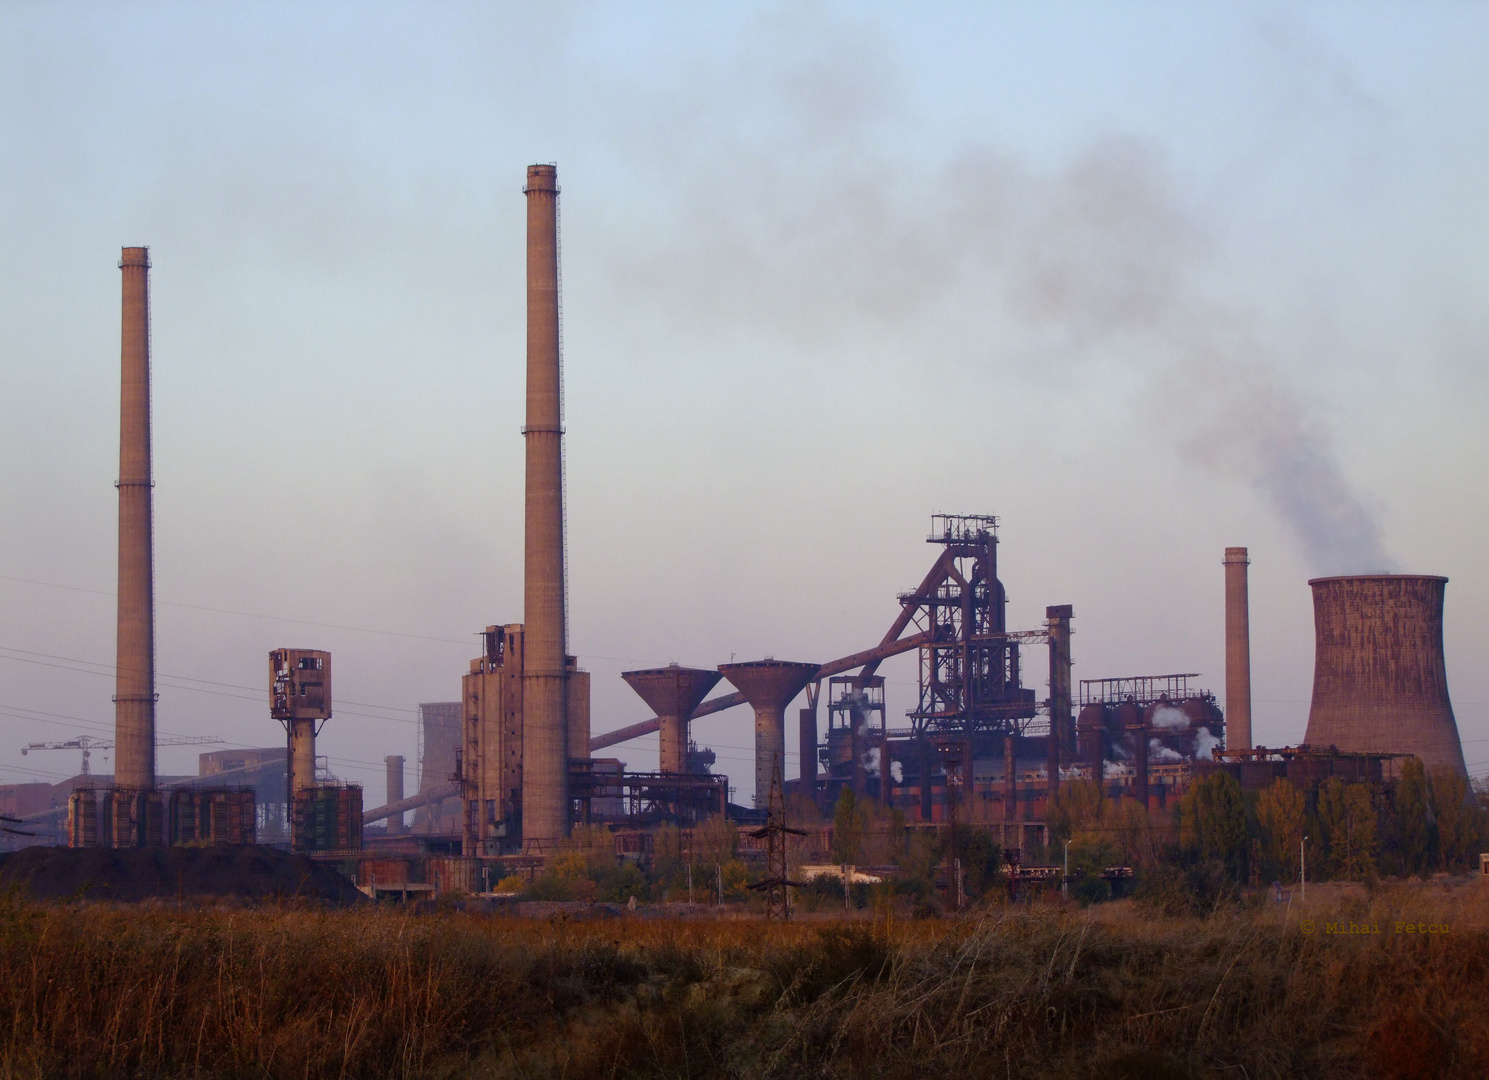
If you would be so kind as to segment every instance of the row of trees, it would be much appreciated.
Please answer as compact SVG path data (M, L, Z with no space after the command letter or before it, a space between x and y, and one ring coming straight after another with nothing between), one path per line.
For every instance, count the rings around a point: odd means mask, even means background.
M1095 900L1105 888L1099 873L1106 865L1127 864L1149 874L1180 870L1212 889L1221 878L1234 883L1296 882L1305 857L1309 880L1359 880L1471 869L1489 845L1489 790L1477 791L1454 770L1428 770L1411 758L1392 789L1330 778L1310 794L1282 778L1260 792L1245 792L1229 773L1217 770L1195 782L1171 813L1151 813L1132 798L1108 798L1092 782L1077 781L1064 785L1049 816L1050 844L1033 858L1061 864L1068 851L1071 869ZM737 853L738 830L722 818L713 818L687 833L666 826L657 831L645 866L615 855L613 835L601 828L576 830L574 848L555 858L539 881L503 883L538 897L617 901L686 899L689 881L698 902L716 896L722 879L726 900L745 900L751 873ZM830 859L835 863L897 866L892 892L905 898L929 901L944 884L949 840L942 830L908 829L902 814L844 790L834 808ZM962 824L955 843L969 894L974 897L1002 887L1001 852L986 829ZM797 807L793 820L805 824L817 821L815 807Z
M1196 782L1185 795L1166 829L1133 800L1105 800L1092 784L1073 783L1063 790L1050 821L1056 842L1071 839L1082 860L1107 859L1145 866L1203 858L1220 863L1234 880L1296 881L1306 858L1309 879L1357 880L1470 869L1489 842L1489 792L1474 791L1454 769L1426 770L1418 759L1408 759L1393 791L1330 777L1311 797L1284 778L1258 793L1246 793L1226 771L1216 771Z

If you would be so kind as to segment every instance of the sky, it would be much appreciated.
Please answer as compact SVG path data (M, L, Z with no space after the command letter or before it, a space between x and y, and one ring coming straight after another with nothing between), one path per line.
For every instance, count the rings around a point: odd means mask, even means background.
M267 652L280 646L330 649L337 706L319 741L333 772L382 797L384 755L418 756L417 703L455 699L482 626L521 621L525 167L555 161L561 186L570 647L592 674L595 733L650 716L619 672L673 661L702 666L764 657L821 662L876 644L935 554L924 542L933 512L998 514L1010 628L1038 628L1048 604L1073 604L1076 679L1191 671L1223 698L1223 548L1250 548L1254 739L1271 746L1303 739L1314 664L1310 576L1383 570L1446 575L1447 674L1471 773L1489 773L1489 572L1478 549L1489 527L1489 200L1489 7L1447 3L70 4L8 1L0 14L0 298L0 782L58 781L79 767L75 751L19 752L25 743L112 734L121 246L151 247L159 731L240 746L277 746L284 735L267 713ZM752 718L740 708L695 723L742 799L751 782ZM915 663L907 656L885 664L890 723L915 704ZM161 746L161 773L195 773L200 746ZM654 736L609 750L639 769L656 767Z

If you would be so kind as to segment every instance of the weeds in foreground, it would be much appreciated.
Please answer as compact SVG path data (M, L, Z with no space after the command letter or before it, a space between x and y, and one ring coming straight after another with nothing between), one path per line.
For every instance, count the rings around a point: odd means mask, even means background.
M1055 1076L1439 1077L1489 1074L1489 1023L1480 1004L1489 974L1489 896L1404 886L1330 903L1305 934L1298 912L1231 912L1209 918L1158 918L1124 903L1093 911L988 908L959 921L770 925L756 921L536 921L455 913L425 916L386 911L140 909L99 905L0 904L0 1064L2 1076L539 1077ZM1400 921L1450 927L1447 934L1394 933ZM1382 933L1325 933L1327 924L1378 927Z

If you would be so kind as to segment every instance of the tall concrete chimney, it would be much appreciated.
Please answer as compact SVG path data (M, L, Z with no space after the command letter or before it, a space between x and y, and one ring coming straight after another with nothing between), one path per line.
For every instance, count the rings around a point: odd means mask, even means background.
M1414 754L1428 767L1448 767L1466 776L1463 752L1448 692L1443 645L1443 604L1447 577L1375 574L1311 579L1315 612L1316 650L1313 692L1305 741L1310 746L1337 746L1340 750Z
M522 807L524 840L564 838L569 834L565 569L564 561L557 206L559 192L554 165L531 165L527 171L527 359L525 545L524 605L525 653L523 696L523 778Z
M153 592L152 468L150 409L149 257L147 247L122 248L122 377L121 382L118 559L115 718L116 726L116 787L147 791L155 786L155 714Z
M1223 561L1225 577L1226 750L1243 750L1252 748L1249 642L1248 551L1247 547L1226 547Z

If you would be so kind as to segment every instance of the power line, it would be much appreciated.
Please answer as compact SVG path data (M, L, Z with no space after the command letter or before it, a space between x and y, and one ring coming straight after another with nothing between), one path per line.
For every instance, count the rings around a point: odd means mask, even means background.
M158 605L275 622L287 623L448 644L457 644L469 647L474 643L467 639L452 639L312 620L227 609L206 605L160 600L156 599ZM112 598L118 595L114 592L0 574L0 580ZM659 664L664 662L656 658L614 657L597 654L580 654L578 658L590 660L606 660L624 663Z

